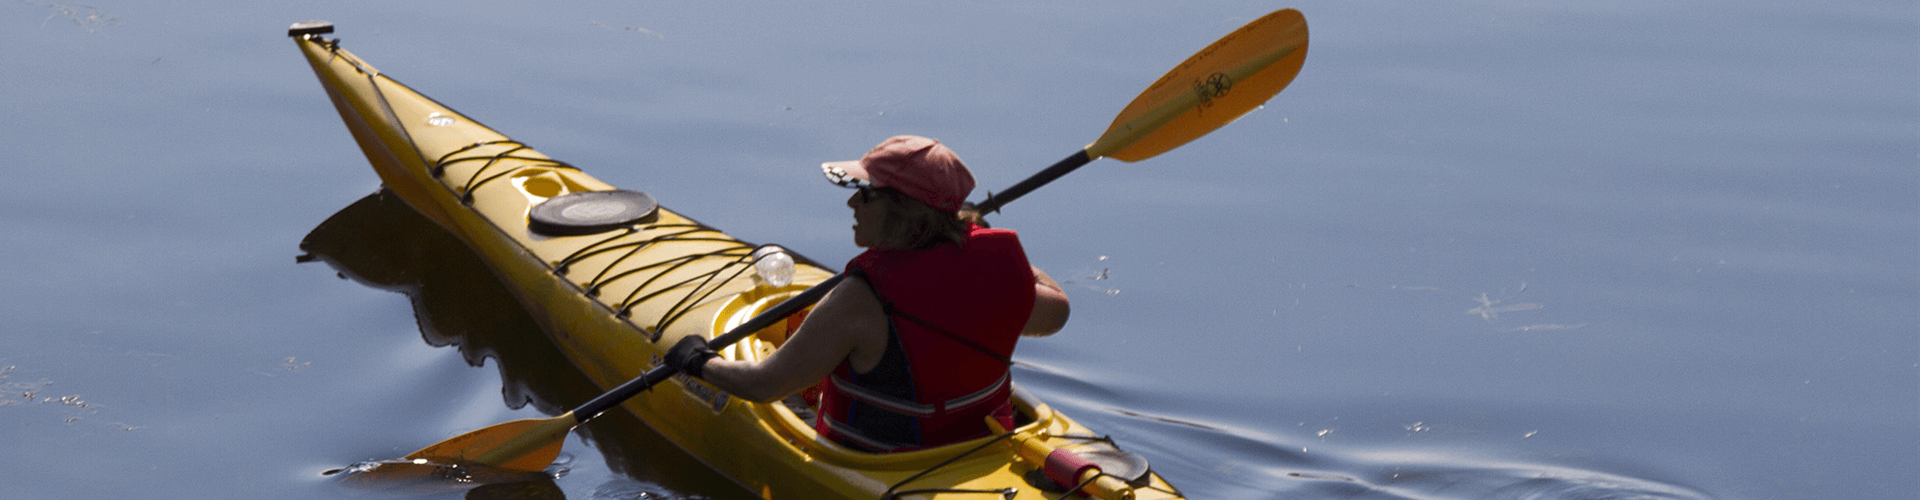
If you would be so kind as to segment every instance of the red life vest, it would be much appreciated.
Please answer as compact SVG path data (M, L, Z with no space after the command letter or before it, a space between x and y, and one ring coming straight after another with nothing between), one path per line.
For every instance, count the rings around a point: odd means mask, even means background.
M876 451L902 451L963 441L990 435L983 418L1009 402L1009 358L1033 307L1035 278L1014 232L972 226L965 246L946 243L924 250L869 250L849 261L847 272L863 274L885 307L891 327L890 337L905 358L906 370L876 368L866 374L856 374L845 360L822 384L821 416L815 428L831 440ZM878 412L908 428L877 432L856 425L860 413ZM902 375L911 380L874 380Z

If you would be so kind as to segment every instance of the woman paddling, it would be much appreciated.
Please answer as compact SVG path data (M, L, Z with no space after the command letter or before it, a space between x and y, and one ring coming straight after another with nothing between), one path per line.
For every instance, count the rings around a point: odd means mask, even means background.
M819 383L822 390L816 429L831 440L859 449L884 452L936 446L988 436L984 416L1009 414L1009 360L1019 335L1042 336L1058 332L1068 317L1068 298L1054 281L1028 263L1014 231L984 228L972 214L962 215L962 204L975 185L972 174L952 151L934 139L899 135L881 143L857 161L827 163L821 166L831 182L857 190L846 203L855 212L854 242L867 250L847 263L847 277L809 313L801 327L772 355L760 362L717 359L701 337L684 337L666 356L666 364L741 398L762 402L775 401Z

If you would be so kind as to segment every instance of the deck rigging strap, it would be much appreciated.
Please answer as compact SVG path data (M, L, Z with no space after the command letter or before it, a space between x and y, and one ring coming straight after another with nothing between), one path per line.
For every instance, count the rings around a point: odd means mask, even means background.
M901 486L921 478L939 469L952 464L965 457L1006 440L1013 436L1017 432L1009 431L986 440L979 445L964 452L955 455L942 462L902 480L889 487L880 498L884 500L893 500L903 495L930 492L941 492L946 491L968 493L981 492L977 490L929 489L906 491L897 491ZM1008 498L1012 498L1012 491L1009 487L1005 492L996 490L991 492L1001 493Z
M566 260L562 260L557 269L566 268L588 257L625 248L625 253L606 265L592 278L582 285L593 289L597 289L626 276L685 259L703 257L709 254L686 255L650 263L622 271L609 276L608 272L612 271L627 259L658 243L665 242L716 242L727 243L736 241L728 238L688 238L683 236L704 231L704 228L657 236L640 241L615 245L579 255L578 260L571 256ZM721 251L733 250L736 248L728 248Z
M468 152L482 147L495 145L518 146L509 150L516 150L526 148L525 144L512 140L497 140L491 141L477 142L467 145L445 154L435 161L436 169L433 173L436 178L442 175L446 166L459 161L469 161L482 159L478 156L461 158L452 158L456 155ZM552 167L580 171L577 167L562 161L549 158L511 157L513 159L550 163Z
M549 158L512 155L517 151L532 149L528 146L520 142L509 140L500 140L474 143L443 155L433 163L430 173L436 180L444 177L447 168L455 163L474 161L485 161L486 163L469 176L459 189L462 203L470 205L473 201L473 192L486 183L525 169L538 167L580 170L570 164ZM520 165L498 173L482 178L481 175L503 160L517 160L537 165ZM491 155L476 155L459 157L455 155L471 152L483 146L506 146L507 150Z
M673 322L691 312L694 307L720 290L720 286L707 287L728 268L738 265L738 269L720 283L731 282L752 268L754 259L750 250L744 259L738 258L704 274L705 279L669 308L662 321L656 325L654 332L655 340ZM724 255L728 252L737 251L737 248L713 252L707 255ZM674 288L692 282L691 278L667 289ZM622 305L623 314L633 304ZM756 248L742 242L740 246ZM695 298L696 293L699 297Z
M553 266L555 274L566 275L569 271L570 266L586 258L606 252L628 247L642 248L657 240L704 230L706 227L696 224L641 224L630 228L626 231L606 237L579 249L557 261ZM601 247L635 233L664 228L692 228L687 231L652 237L644 240ZM606 267L589 282L590 284L604 276L607 270L626 257L622 256Z

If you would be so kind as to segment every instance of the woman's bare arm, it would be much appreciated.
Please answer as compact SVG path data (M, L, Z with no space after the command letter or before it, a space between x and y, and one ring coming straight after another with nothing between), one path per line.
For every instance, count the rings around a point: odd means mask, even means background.
M1070 314L1070 307L1068 298L1061 287L1051 278L1035 266L1032 270L1035 277L1035 303L1031 314L1022 332L1024 336L1037 337L1048 336L1058 332L1063 328Z
M703 367L703 379L734 396L757 402L770 402L798 392L817 383L836 368L842 360L848 360L857 369L871 369L878 361L885 348L887 329L886 318L879 301L863 278L856 276L842 281L810 312L801 327L774 353L758 363L714 358Z

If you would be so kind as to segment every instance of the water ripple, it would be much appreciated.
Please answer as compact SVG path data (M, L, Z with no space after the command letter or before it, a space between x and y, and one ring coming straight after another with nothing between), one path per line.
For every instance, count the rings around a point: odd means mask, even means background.
M1179 484L1194 498L1314 498L1438 500L1705 500L1715 497L1689 487L1607 471L1486 455L1483 449L1463 449L1444 444L1419 447L1379 447L1327 440L1338 428L1332 424L1285 423L1280 425L1220 421L1214 416L1233 413L1191 408L1173 394L1143 394L1151 391L1121 382L1105 383L1060 367L1022 363L1020 382L1037 390L1048 403L1100 430L1114 433L1121 444L1152 459L1154 468ZM1425 423L1415 423L1409 432L1425 429Z

